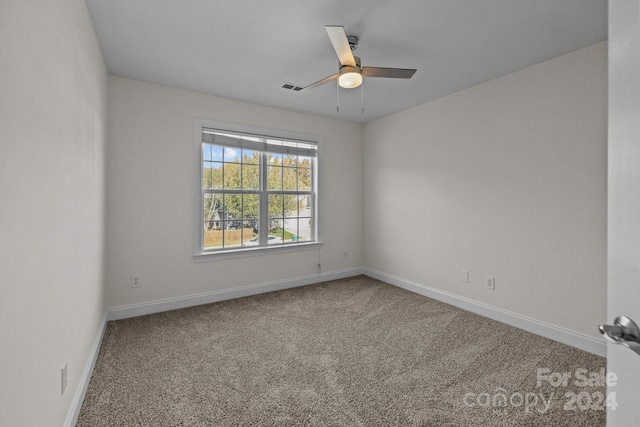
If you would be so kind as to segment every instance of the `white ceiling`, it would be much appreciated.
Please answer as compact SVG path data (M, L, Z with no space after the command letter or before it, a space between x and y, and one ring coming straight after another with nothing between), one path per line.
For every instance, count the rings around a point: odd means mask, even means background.
M607 0L235 0L87 0L88 7L110 74L256 103L363 123L383 117L606 39L607 35ZM336 81L302 94L280 88L283 81L305 86L338 71L338 59L325 30L324 25L343 25L348 32L361 38L356 55L361 57L363 66L418 68L411 80L365 78L364 99L365 113L361 113L361 89L340 89L340 111L336 113Z

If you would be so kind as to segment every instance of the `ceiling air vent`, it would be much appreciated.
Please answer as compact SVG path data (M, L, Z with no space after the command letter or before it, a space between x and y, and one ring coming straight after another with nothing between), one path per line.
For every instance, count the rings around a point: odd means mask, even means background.
M291 83L283 82L281 86L281 88L289 90L298 91L302 90L304 88Z

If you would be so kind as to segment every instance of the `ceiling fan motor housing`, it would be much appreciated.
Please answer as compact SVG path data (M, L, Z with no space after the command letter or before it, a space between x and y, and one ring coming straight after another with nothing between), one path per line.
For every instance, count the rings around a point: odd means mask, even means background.
M355 72L359 74L361 73L361 60L359 57L355 56L354 57L355 62L356 66L342 65L340 67L339 73L340 75L348 73Z

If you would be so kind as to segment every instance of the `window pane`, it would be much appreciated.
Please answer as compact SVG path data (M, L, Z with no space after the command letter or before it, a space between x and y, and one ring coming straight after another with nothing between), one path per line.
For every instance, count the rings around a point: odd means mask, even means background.
M312 217L312 196L308 195L301 195L299 198L299 215L302 216L308 217Z
M284 216L298 216L299 199L299 195L282 195L283 202L283 206Z
M216 161L222 162L222 147L218 145L208 144L202 144L202 160L211 162Z
M283 202L283 196L280 194L270 194L268 198L268 202L269 204L268 208L269 214L269 218L280 218L284 217Z
M282 167L276 166L268 166L267 178L268 184L268 190L280 190L283 188L282 179Z
M250 220L244 221L243 232L243 245L255 245L258 241L257 237L259 232L259 224L258 220Z
M212 146L211 144L203 143L202 148L203 149L202 156L202 160L205 161L211 161L212 159Z
M242 152L242 163L247 164L259 164L259 152L256 151L243 149Z
M275 165L280 166L283 164L282 160L283 156L282 154L271 153L267 153L267 161L269 165Z
M312 164L311 163L311 159L310 157L302 156L298 156L298 166L304 168L311 168Z
M311 191L311 169L307 168L297 168L298 178L298 191Z
M283 159L283 165L286 166L290 166L294 167L297 166L298 162L297 156L295 155L285 155Z
M229 147L224 147L224 150L223 155L224 153L223 161L226 162L232 163L233 162L239 162L240 160L240 152L241 150Z
M285 167L283 170L283 180L284 190L288 190L297 191L297 172L296 168L289 167Z
M300 218L298 221L298 241L302 242L303 241L311 241L312 222L312 218Z
M216 228L214 222L204 222L204 248L209 249L220 248L222 245L222 230Z
M214 249L222 247L222 236L224 232L223 227L224 226L223 221L205 221L204 226L204 249Z
M241 167L239 163L224 163L224 189L241 189L241 178L240 180Z
M243 201L243 205L244 219L247 220L257 220L259 217L259 195L244 195Z
M247 165L243 164L242 169L242 188L248 190L255 190L259 189L259 165Z
M222 189L222 163L216 162L204 162L203 167L203 188L208 189Z
M257 220L245 220L244 225L245 233L248 232L254 237L259 234L259 221Z
M213 188L213 164L210 162L203 162L203 180L202 185L204 189L209 189Z
M259 246L259 241L258 224L256 220L256 222L250 221L246 221L245 224L243 239L243 246Z
M237 222L233 221L226 221L224 231L224 242L223 246L226 248L237 247L241 245L242 230L241 227L237 226Z
M223 219L223 201L221 196L216 194L204 194L204 221L212 224L216 227L221 227L220 221L224 220Z
M242 194L228 194L224 196L224 208L225 220L230 221L235 221L237 222L242 221ZM239 224L232 224L238 227L239 227Z
M268 243L269 245L276 244L280 244L284 242L284 238L283 219L274 219L270 221L270 225Z
M284 242L294 242L298 241L298 219L296 218L290 219L292 218L288 218L284 220Z
M219 162L215 162L211 163L212 168L211 173L212 188L217 189L221 189L222 187L223 164Z
M211 159L209 160L218 161L223 161L223 147L221 146L215 145L211 145Z
M203 158L202 156L203 161L223 161L222 155L223 151L223 147L211 144L203 143Z

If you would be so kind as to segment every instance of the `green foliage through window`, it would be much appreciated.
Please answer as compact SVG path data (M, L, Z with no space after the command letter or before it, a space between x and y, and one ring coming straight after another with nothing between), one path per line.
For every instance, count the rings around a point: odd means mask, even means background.
M272 140L213 133L209 138L210 142L202 141L202 185L203 251L224 249L293 244L315 240L314 213L314 195L315 145L302 143L303 148L296 154L297 142L283 142L279 145L274 145ZM255 149L253 146L261 147L261 143L267 148L273 147L273 151ZM218 141L231 143L227 145L218 143ZM243 144L254 145L246 149Z

